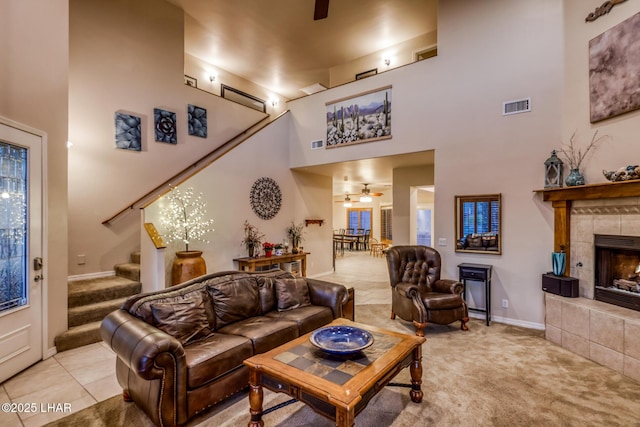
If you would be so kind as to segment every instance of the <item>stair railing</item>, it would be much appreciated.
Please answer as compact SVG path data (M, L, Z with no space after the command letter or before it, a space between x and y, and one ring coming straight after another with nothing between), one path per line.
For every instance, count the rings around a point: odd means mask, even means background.
M208 166L216 160L246 140L251 136L288 112L290 110L286 110L267 123L263 123L271 117L268 115L253 124L212 151L188 166L159 185L102 222L103 225L108 226L112 225L116 220L137 208L143 209L170 191L171 186L176 186L182 183Z

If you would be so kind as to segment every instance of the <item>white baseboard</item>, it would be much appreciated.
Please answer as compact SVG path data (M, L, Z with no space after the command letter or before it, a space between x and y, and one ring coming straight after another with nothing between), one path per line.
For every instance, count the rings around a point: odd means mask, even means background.
M110 277L115 276L115 271L105 271L103 272L89 273L87 274L68 276L68 281L73 281L86 280L106 277Z
M491 322L495 321L496 322L516 326L532 329L541 330L545 330L545 325L543 324L521 320L492 315L491 318ZM482 320L486 319L485 313L469 312L469 317Z
M57 349L55 346L50 348L46 351L44 359L48 359L48 358L52 357L57 354Z

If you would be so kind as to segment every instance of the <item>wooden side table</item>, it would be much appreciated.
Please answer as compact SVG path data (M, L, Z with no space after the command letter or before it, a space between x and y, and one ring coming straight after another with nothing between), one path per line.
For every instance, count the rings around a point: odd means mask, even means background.
M256 271L256 267L270 266L275 266L285 262L300 261L301 263L301 275L306 278L306 256L311 253L306 252L300 252L296 254L285 254L278 256L274 255L270 257L260 256L262 257L246 257L234 259L237 262L239 270L252 272Z

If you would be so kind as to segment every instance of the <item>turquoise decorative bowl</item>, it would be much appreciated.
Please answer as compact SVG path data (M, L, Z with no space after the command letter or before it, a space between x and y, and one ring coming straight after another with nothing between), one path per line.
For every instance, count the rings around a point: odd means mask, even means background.
M372 334L360 328L348 326L327 326L319 329L313 332L310 337L310 342L319 349L331 354L340 354L340 355L356 353L372 345L374 341Z

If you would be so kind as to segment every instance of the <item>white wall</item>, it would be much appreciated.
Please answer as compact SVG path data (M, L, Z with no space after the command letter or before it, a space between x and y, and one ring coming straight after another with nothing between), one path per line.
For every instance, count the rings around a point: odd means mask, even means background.
M74 145L69 152L69 275L79 275L113 270L115 264L128 262L130 252L139 248L140 233L138 212L131 212L107 228L102 222L172 176L265 116L259 112L184 85L183 12L165 1L147 0L71 0L70 12L69 136ZM114 115L115 111L124 111L142 117L142 152L115 149ZM178 144L154 142L153 108L162 108L177 113ZM207 139L187 135L187 104L194 104L207 109L208 135ZM85 255L86 264L77 264L77 255Z
M325 188L331 179L315 175L295 173L288 169L288 143L287 138L290 115L286 115L272 123L210 166L184 183L180 188L193 187L195 194L203 193L208 218L214 218L214 231L205 237L210 243L192 242L188 248L192 250L202 250L208 272L238 269L232 259L247 256L246 248L241 243L244 236L243 223L247 220L265 234L265 240L274 243L288 240L285 229L293 222L298 224L305 219L328 219L327 203L321 203L309 210L308 201L331 200L331 192ZM250 190L255 181L262 177L270 177L278 183L282 194L282 205L280 211L270 220L260 219L251 209L249 201ZM308 275L329 271L331 264L325 265L320 262L322 249L318 244L332 234L330 226L311 225L306 228L302 247L309 253L307 271ZM145 209L145 221L154 223L160 233L164 232L160 223L164 198ZM184 245L173 243L166 250L167 283L170 283L170 269L176 250L184 250Z
M564 0L565 27L564 38L565 63L564 76L565 80L564 99L564 118L562 139L555 142L558 147L561 142L566 144L573 133L576 132L576 141L582 147L586 147L595 131L600 135L610 135L611 141L603 144L594 152L586 157L581 168L587 184L607 181L602 174L602 170L612 170L631 164L638 164L640 160L638 156L638 132L640 124L640 110L638 110L592 124L590 122L589 91L589 41L628 18L640 12L640 2L625 2L614 7L609 14L604 15L593 22L585 22L584 18L602 4L599 0ZM568 171L565 166L565 176Z
M553 228L551 207L538 200L532 191L544 185L544 162L559 139L562 131L562 53L562 4L556 1L518 2L503 0L474 1L448 0L439 2L438 41L438 57L427 60L288 103L293 114L291 133L291 167L297 167L435 149L435 239L446 238L449 245L439 248L444 260L443 277L457 277L457 265L463 261L494 264L492 307L494 316L516 320L522 324L543 325L544 314L540 275L549 270ZM327 150L309 150L309 141L325 138L325 103L387 85L393 85L393 139ZM454 253L454 195L459 194L503 193L503 256ZM533 112L505 117L501 115L502 102L531 96ZM509 299L509 309L501 309L501 299ZM404 202L394 199L394 205Z
M0 115L46 133L47 139L44 182L48 196L45 207L45 212L48 231L45 242L45 261L47 268L45 280L47 290L43 301L48 348L53 348L53 337L67 329L67 160L68 86L67 82L69 50L68 45L68 0L5 0L0 3L0 97Z

